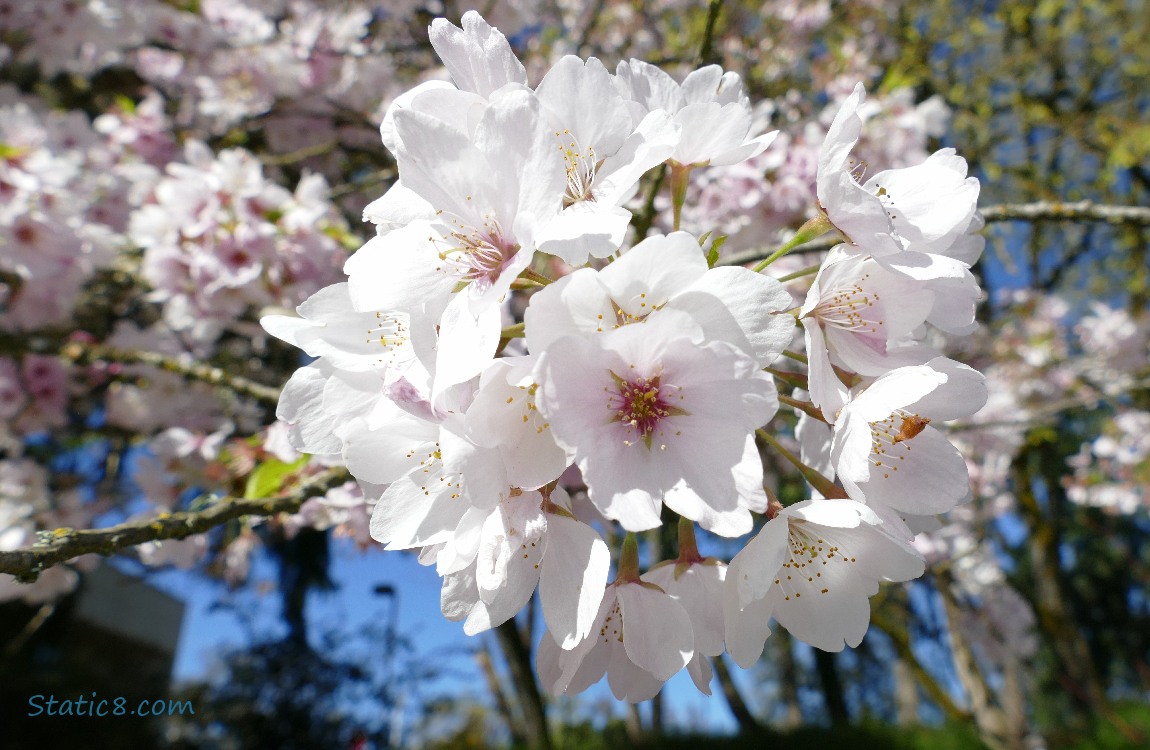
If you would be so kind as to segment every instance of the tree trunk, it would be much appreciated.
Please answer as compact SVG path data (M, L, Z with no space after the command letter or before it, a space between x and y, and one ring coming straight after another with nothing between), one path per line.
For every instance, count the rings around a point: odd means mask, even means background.
M829 716L833 726L841 726L849 723L849 714L845 700L843 686L837 670L835 654L818 649L814 649L816 667Z
M531 661L530 647L525 641L515 619L515 617L494 628L495 633L508 666L517 699L525 721L523 729L529 746L538 750L551 750L552 745L547 726L544 706Z
M742 734L752 736L762 734L764 728L753 716L733 680L723 655L721 654L713 659L713 667L725 699L740 728Z
M1045 481L1050 507L1049 513L1044 516L1032 486L1031 458L1035 458L1034 449L1028 447L1021 452L1012 465L1012 476L1016 498L1029 528L1027 549L1031 558L1035 583L1033 595L1035 608L1042 630L1059 660L1059 670L1067 685L1076 686L1070 693L1083 718L1087 719L1106 708L1105 695L1086 641L1079 632L1062 587L1063 577L1059 560L1060 537L1058 520L1064 500L1062 487L1055 481Z

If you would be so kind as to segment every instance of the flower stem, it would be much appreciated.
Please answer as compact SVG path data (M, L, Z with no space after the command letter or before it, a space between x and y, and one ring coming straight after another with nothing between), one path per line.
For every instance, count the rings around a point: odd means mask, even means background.
M805 464L797 457L778 442L774 437L764 430L760 429L756 431L757 436L776 450L794 466L808 483L825 497L832 499L849 499L845 491L819 472Z
M754 272L760 272L764 270L777 259L785 255L795 248L821 236L831 229L832 225L825 215L821 214L807 221L789 241L754 267Z
M673 211L673 230L677 232L680 228L681 212L685 201L687 188L689 184L689 176L692 169L690 165L682 165L672 161L671 166L671 192Z
M785 283L806 276L816 274L821 267L821 264L814 264L798 271L783 276L776 279L781 283Z
M525 323L519 322L503 328L499 336L503 339L519 338L525 336Z
M638 542L636 535L632 532L627 532L622 545L619 558L616 582L638 582L640 575L639 571Z
M777 397L780 403L786 404L802 411L809 416L823 422L828 423L821 411L813 403L792 398L779 393Z
M703 560L698 551L694 528L694 523L691 519L681 516L678 523L678 545L679 553L677 563L697 563Z
M808 376L799 373L787 371L767 366L764 370L793 388L800 388L804 390L809 390Z
M526 268L519 277L536 282L545 286L553 283L553 280L530 268Z
M808 364L808 359L805 355L788 350L785 350L781 353L786 357L805 365Z

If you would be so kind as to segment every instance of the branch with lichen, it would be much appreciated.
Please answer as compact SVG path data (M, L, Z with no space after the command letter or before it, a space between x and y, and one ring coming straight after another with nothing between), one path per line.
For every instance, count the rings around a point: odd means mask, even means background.
M31 583L47 568L86 554L110 555L130 547L149 542L168 540L181 540L193 535L204 533L231 520L246 516L266 517L284 513L294 513L310 498L321 495L347 481L348 473L344 467L333 467L301 482L291 493L275 498L253 499L226 497L202 510L162 514L154 518L135 521L98 529L82 529L61 528L41 533L42 540L32 547L0 552L0 572L12 575L22 582Z
M979 213L987 223L1011 221L1025 221L1029 222L1046 221L1095 222L1145 227L1150 226L1150 208L1138 206L1123 206L1099 204L1087 200L1074 202L1061 202L1045 201L1023 204L997 204L980 209ZM793 248L792 254L828 250L843 241L835 232ZM719 265L741 265L762 260L770 254L770 249L756 248L720 260Z
M275 406L278 402L280 390L240 376L231 375L220 368L196 361L187 361L171 356L149 351L121 349L72 341L64 345L59 352L61 357L75 365L90 365L100 361L113 362L121 364L143 364L196 381L227 389L239 395L248 397L265 404Z

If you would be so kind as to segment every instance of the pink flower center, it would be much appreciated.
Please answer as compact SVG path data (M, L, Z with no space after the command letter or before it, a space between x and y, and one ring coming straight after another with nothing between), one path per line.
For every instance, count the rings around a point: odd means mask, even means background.
M484 220L484 226L478 229L466 226L458 219L450 219L452 230L446 237L431 240L441 246L439 255L447 264L451 272L458 276L462 284L475 284L480 291L484 291L495 283L504 269L519 251L521 246L504 238L502 227L496 219L489 217Z
M682 401L681 388L662 385L660 376L625 379L609 371L615 386L615 390L607 389L610 395L609 408L615 413L611 421L620 422L636 432L650 449L653 436L657 428L665 417L688 414L681 408L674 405L673 401ZM625 444L632 444L628 439Z

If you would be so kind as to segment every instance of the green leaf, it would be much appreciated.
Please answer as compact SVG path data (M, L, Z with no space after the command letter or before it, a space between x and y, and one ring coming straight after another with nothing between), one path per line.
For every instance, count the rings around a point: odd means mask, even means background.
M709 268L713 268L719 259L719 251L729 237L726 235L718 235L712 242L706 256Z
M260 499L274 497L280 492L285 479L305 466L308 460L306 455L294 462L288 463L274 459L263 462L248 476L243 497L247 499Z

